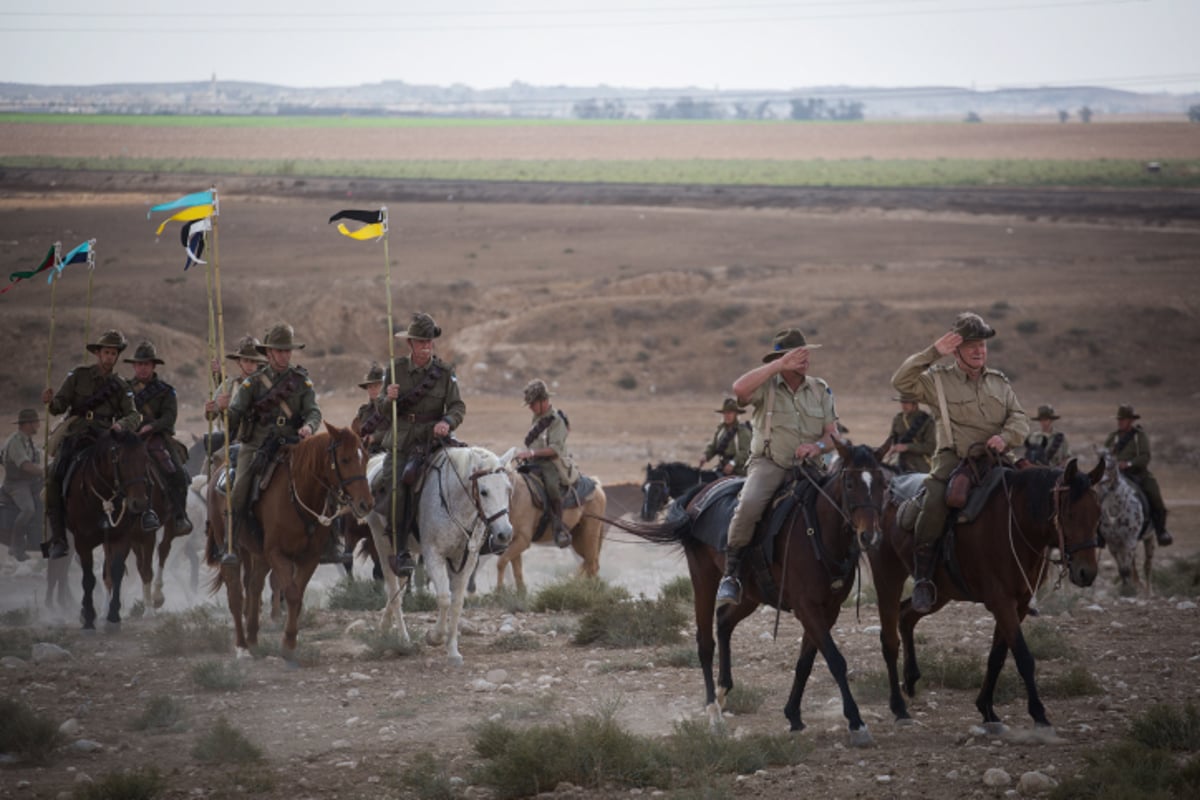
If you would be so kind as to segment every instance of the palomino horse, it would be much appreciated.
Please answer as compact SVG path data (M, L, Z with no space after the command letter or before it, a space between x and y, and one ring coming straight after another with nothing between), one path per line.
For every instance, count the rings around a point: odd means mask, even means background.
M1020 627L1048 564L1048 550L1056 547L1061 555L1061 566L1076 586L1089 587L1097 575L1099 500L1092 488L1104 474L1102 462L1090 473L1080 472L1073 458L1064 470L1034 467L1005 473L1003 484L994 491L973 521L956 524L951 545L948 533L941 546L953 560L948 564L940 558L933 579L937 590L933 613L952 600L982 602L994 617L995 623L986 676L975 704L988 731L996 734L1004 730L993 704L995 685L1010 650L1027 691L1028 709L1037 726L1050 727L1034 680L1035 661L1023 637ZM897 668L898 643L904 641L904 691L911 697L920 674L915 652L914 628L922 616L911 609L911 599L900 600L910 569L914 537L897 523L898 502L889 497L884 542L870 558L878 597L883 653L889 676L891 710L900 724L911 720L899 688Z
M723 547L741 479L727 491L715 486L716 497L703 507L695 519L679 505L689 495L672 505L665 522L654 524L608 520L614 526L656 544L678 544L684 548L693 585L698 650L705 683L708 715L714 729L722 724L721 709L733 685L731 670L731 638L736 625L764 603L791 611L802 624L804 631L790 695L784 710L793 732L805 728L800 712L802 696L817 653L821 653L840 690L844 714L849 724L851 743L860 747L872 741L848 686L846 662L830 634L842 604L852 588L860 555L878 544L886 480L879 461L884 451L836 442L841 464L837 471L820 480L807 505L791 508L772 546L770 564L764 569L773 586L764 585L764 574L753 569L750 552L742 565L743 596L740 603L723 609L716 617L720 660L719 691L713 686L713 621L716 591L724 569ZM804 477L788 488L799 494L808 480Z
M1100 500L1101 510L1099 534L1117 563L1123 594L1140 594L1142 589L1137 568L1137 547L1140 539L1144 548L1144 563L1145 595L1152 595L1151 579L1152 561L1157 542L1155 536L1149 533L1150 518L1148 504L1139 487L1121 473L1116 458L1106 449L1100 448L1099 454L1104 464L1104 476L1096 486Z
M645 480L642 487L643 497L641 516L643 521L653 521L670 500L679 497L692 488L715 481L720 475L714 470L705 470L680 462L661 462L654 466L647 464Z
M84 630L94 630L96 613L93 603L93 592L96 582L92 552L99 544L104 546L103 581L110 591L106 621L114 627L120 624L120 598L126 558L132 546L154 536L141 529L141 516L149 505L148 455L143 442L136 434L124 431L106 431L98 437L85 456L77 465L67 488L65 522L73 537L83 574L81 619Z
M419 548L427 574L435 589L439 613L436 627L427 633L429 644L437 645L445 641L448 662L456 667L464 662L458 648L458 627L469 577L473 574L486 536L493 551L501 550L511 541L513 532L508 516L511 485L506 468L516 449L510 449L502 458L481 447L446 447L430 455L416 511L416 522L421 539L410 537L410 543ZM384 569L388 602L381 619L381 630L387 630L396 619L402 640L410 640L401 606L402 587L390 569ZM395 551L393 541L385 533L385 517L373 511L367 518L377 551L384 562L390 563ZM372 478L381 467L383 458L381 454L371 459Z
M224 541L224 494L210 488L208 523L208 564L220 567L212 587L214 591L224 584L235 626L237 655L244 658L257 642L263 590L268 570L272 572L288 608L281 648L284 659L293 663L303 594L327 544L333 518L347 511L360 518L370 511L372 500L365 474L367 458L358 436L348 428L339 428L326 422L326 429L288 447L283 463L277 466L252 512L263 531L262 541L245 526L240 526L236 544L240 565L218 565L215 543Z
M502 590L506 567L511 565L517 592L524 594L526 589L523 573L522 555L532 544L555 546L551 526L547 525L540 538L535 543L532 538L542 516L542 509L535 505L530 484L531 477L523 473L512 475L513 487L510 503L510 517L514 537L505 551L498 556L496 590ZM607 501L604 489L597 480L595 488L580 507L563 509L563 522L571 532L571 546L582 560L579 569L579 575L595 577L599 570L599 557L605 530L604 517Z

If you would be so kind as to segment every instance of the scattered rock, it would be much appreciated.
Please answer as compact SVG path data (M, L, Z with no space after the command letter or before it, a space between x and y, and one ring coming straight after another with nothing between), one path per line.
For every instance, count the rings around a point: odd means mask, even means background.
M489 670L486 674L486 680L494 684L500 684L505 682L508 678L508 674L506 670L500 668Z
M66 650L54 644L42 642L33 644L31 655L32 661L36 664L52 663L71 659L71 654Z
M983 779L983 783L987 786L995 788L1006 786L1011 783L1011 777L1006 771L1000 768L993 767L988 769L984 774Z
M72 737L78 735L81 729L80 723L75 718L70 718L63 722L59 727L59 731L63 736Z
M1057 781L1041 772L1037 771L1030 771L1022 774L1018 782L1018 791L1023 795L1037 795L1047 793L1057 785Z
M93 740L85 739L78 739L70 745L70 748L78 752L83 752L87 753L96 752L103 750L103 745Z
M6 656L0 659L0 667L7 669L22 669L27 666L27 662L20 658L13 656Z
M474 680L469 687L472 691L479 692L487 692L494 691L497 687L497 685L483 678Z

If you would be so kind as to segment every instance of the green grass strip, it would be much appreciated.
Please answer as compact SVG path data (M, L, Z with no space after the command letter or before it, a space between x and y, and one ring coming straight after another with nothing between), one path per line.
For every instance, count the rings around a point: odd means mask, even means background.
M1200 188L1200 160L1171 161L1161 173L1148 173L1140 160L1065 161L1061 160L827 160L805 161L750 160L425 160L419 161L127 158L19 157L0 157L0 168L37 168L295 178L331 178L653 184L659 185L791 186L810 187L1063 187L1092 188Z

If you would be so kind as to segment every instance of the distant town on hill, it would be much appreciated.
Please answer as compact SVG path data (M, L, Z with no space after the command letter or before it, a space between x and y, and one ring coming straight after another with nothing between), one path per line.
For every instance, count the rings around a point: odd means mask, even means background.
M786 90L723 90L694 87L638 89L604 86L585 87L537 86L516 82L504 88L476 89L464 85L432 86L393 81L349 87L305 88L220 80L215 75L208 81L67 86L0 83L0 112L45 112L69 114L394 116L575 119L763 119L828 120L956 118L974 121L1004 117L1089 121L1094 116L1200 116L1200 94L1141 93L1097 87L1014 88L984 91L951 87L876 88L849 87L815 87Z

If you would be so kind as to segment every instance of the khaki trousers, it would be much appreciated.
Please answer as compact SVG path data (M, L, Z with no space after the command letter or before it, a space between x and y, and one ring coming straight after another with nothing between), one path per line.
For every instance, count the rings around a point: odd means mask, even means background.
M948 477L961 460L953 450L942 450L935 455L931 471L925 479L923 484L926 492L923 508L918 517L915 527L915 542L917 546L932 544L938 540L944 531L946 519L949 511L945 503L945 497Z
M727 551L746 546L752 540L756 524L769 504L775 492L789 477L790 469L782 467L766 457L753 457L748 464L746 480L738 496L738 502L729 525L727 536Z

